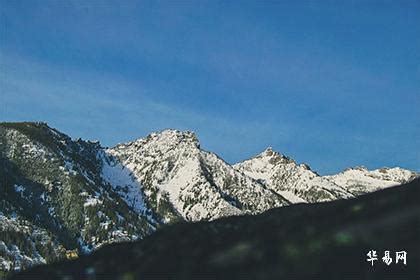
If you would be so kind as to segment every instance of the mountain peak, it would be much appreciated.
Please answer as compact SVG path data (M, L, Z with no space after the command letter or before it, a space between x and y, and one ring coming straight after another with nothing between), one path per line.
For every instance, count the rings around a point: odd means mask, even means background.
M255 155L254 159L258 158L261 159L265 159L269 161L270 163L274 165L278 163L287 163L292 162L294 161L290 158L274 150L273 149L271 146L269 146L262 152L256 156Z
M256 156L254 157L262 158L271 157L275 157L282 156L281 154L274 150L273 149L271 146L267 147L266 149Z
M179 146L177 145L184 144L191 145L197 148L200 148L199 140L194 132L190 131L183 131L171 129L166 129L159 132L152 133L147 136L144 140L149 143L151 142L155 142L160 145L163 145L169 147Z
M144 138L140 138L131 142L118 144L113 148L133 147L137 149L149 147L149 148L154 147L153 150L157 150L166 151L171 150L180 146L189 147L195 149L200 149L200 144L198 139L195 133L191 131L183 131L172 129L167 129L151 133Z
M266 155L270 156L275 153L276 153L270 145L269 147L268 147L260 154L265 155Z
M166 129L156 133L154 134L159 135L162 137L173 137L178 138L183 140L187 140L198 141L198 139L196 135L193 131L187 131L189 130L183 131L182 131L174 129Z

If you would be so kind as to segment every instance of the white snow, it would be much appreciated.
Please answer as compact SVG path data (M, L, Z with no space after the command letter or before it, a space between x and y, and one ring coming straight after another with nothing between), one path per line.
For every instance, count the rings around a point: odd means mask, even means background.
M102 201L99 199L95 197L88 197L86 200L85 204L84 202L84 207L93 206L97 205L98 204L102 204Z
M409 181L418 175L413 172L399 168L383 168L370 171L364 167L354 167L346 170L338 174L324 177L337 184L351 191L365 193L402 184Z
M294 204L297 203L307 203L307 201L300 197L294 194L293 192L284 190L277 191L279 194L289 201Z
M184 166L180 167L179 171L175 175L175 176L170 179L165 185L159 186L160 189L166 191L169 195L170 200L176 209L181 210L183 205L179 200L179 197L182 190L189 186L194 180L194 178L198 171L198 163L191 160L186 162ZM206 216L207 212L205 209L201 208L200 215Z
M123 200L139 214L144 214L148 207L146 207L141 189L143 188L140 183L132 174L131 170L130 170L119 163L112 160L111 155L103 154L102 159L103 164L101 177L112 186L115 191L120 195Z

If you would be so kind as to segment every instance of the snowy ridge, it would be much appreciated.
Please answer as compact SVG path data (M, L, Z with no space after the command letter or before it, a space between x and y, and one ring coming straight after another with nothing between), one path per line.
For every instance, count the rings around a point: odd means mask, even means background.
M292 203L305 202L319 202L332 200L342 198L350 198L354 196L343 188L311 171L307 165L303 164L298 164L291 159L274 151L270 148L267 149L255 157L240 163L234 165L234 168L255 179L263 181L271 190L285 197Z
M358 195L402 184L410 181L419 176L417 173L397 167L395 168L383 168L370 171L364 167L357 167L353 168L350 168L335 175L327 176L324 177L338 185L343 187L353 194Z

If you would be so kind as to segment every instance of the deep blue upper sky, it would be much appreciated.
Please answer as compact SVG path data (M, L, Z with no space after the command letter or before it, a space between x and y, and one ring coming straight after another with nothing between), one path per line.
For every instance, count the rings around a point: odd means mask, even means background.
M135 1L0 1L0 121L41 120L73 136L99 140L107 146L145 136L151 132L167 128L196 131L204 148L215 152L231 163L242 160L260 152L268 146L301 162L306 162L321 174L337 172L346 167L360 165L369 167L398 166L420 171L420 111L420 1L303 1L298 4L294 1Z

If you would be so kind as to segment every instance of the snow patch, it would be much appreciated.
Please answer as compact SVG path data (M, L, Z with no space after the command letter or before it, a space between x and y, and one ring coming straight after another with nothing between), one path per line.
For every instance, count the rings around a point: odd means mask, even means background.
M137 214L143 215L146 213L147 209L143 196L142 191L142 187L139 181L134 178L130 169L117 162L113 160L111 155L105 153L101 156L102 160L102 171L101 176L103 180L109 183L112 187L128 205L134 209Z
M84 207L93 206L97 205L98 204L102 204L102 201L97 198L93 197L95 198L90 197L88 199L87 197L85 204L84 202Z

